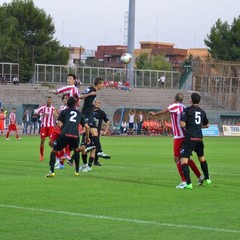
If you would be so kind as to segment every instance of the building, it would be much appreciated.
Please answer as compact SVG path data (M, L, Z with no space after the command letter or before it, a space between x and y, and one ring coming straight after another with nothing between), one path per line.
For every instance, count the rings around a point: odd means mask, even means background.
M203 61L208 61L210 59L210 55L207 48L191 48L186 50L189 52L187 53L188 57L189 55L193 55L191 56L195 59L196 58L198 58Z
M95 58L102 62L102 66L104 67L119 68L124 68L124 65L120 60L121 55L127 51L127 46L125 45L99 45L101 46L97 46L97 50L95 53Z
M94 55L95 51L86 49L81 46L79 47L73 47L69 46L67 48L69 52L69 58L68 65L71 66L78 66L85 63L87 58L91 58L95 56Z
M166 60L172 64L173 70L179 71L178 70L182 69L184 61L191 55L194 58L198 58L204 61L209 59L208 49L202 48L196 48L186 49L174 48L175 44L171 43L160 42L148 41L141 41L140 44L140 49L135 49L134 52L135 58L141 54L146 53L153 56L161 55L165 56ZM99 45L94 53L86 55L86 51L83 47L77 48L69 47L70 57L69 64L74 64L78 65L80 62L85 63L86 58L94 58L100 62L102 67L117 68L125 68L125 66L120 60L121 55L127 51L127 45Z
M181 68L184 61L187 57L187 49L184 49L174 48L175 44L171 43L158 42L144 41L142 42L140 42L141 49L150 49L151 51L151 53L150 54L154 56L160 55L165 56L166 60L172 64L173 70L178 70Z
M84 50L85 49L80 46L81 47L72 47L71 46L67 47L67 48L69 52L69 58L68 65L79 65L81 61L82 57L82 53Z

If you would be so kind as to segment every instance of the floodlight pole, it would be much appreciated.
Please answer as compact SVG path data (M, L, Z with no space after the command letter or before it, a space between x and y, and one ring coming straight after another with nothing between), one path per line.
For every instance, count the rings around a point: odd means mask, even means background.
M134 56L134 50L135 32L135 0L129 0L129 7L128 26L128 54L129 52L132 56L132 60L127 66L127 77L131 88L132 87L134 86L134 67L135 63Z

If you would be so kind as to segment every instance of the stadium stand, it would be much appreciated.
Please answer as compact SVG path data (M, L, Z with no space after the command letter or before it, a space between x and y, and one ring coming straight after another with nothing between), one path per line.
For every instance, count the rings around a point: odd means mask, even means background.
M109 88L104 88L103 90L98 92L98 97L102 104L102 108L107 112L112 121L114 113L118 108L155 109L160 109L166 107L173 101L174 97L177 92L184 92L184 104L189 106L191 91L174 89L144 88L134 88L129 91ZM0 101L7 109L12 107L13 105L17 107L19 113L23 113L27 107L32 106L32 108L45 103L45 99L44 96L49 96L48 90L51 88L57 88L63 85L45 84L45 85L30 83L23 84L22 83L17 86L13 85L0 86ZM227 110L217 104L214 100L207 96L202 95L201 107L207 111L210 118L213 123L218 124L220 120L220 116L223 112L227 114L232 114ZM60 96L52 95L54 106L59 107L61 103ZM80 91L88 86L81 85Z

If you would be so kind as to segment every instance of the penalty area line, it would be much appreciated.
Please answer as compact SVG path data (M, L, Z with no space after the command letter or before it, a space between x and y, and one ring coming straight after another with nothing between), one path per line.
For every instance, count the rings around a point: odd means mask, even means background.
M208 231L224 232L229 233L240 233L240 230L234 230L219 228L214 228L198 226L190 225L174 224L166 223L162 223L151 221L140 220L134 219L122 218L106 216L78 213L68 212L64 211L52 210L36 208L21 207L21 206L8 205L0 204L1 209L2 208L6 208L24 210L29 211L42 212L49 213L66 215L70 216L74 216L87 218L98 219L103 219L107 220L116 221L127 222L140 224L157 226L173 228L181 228L192 229Z

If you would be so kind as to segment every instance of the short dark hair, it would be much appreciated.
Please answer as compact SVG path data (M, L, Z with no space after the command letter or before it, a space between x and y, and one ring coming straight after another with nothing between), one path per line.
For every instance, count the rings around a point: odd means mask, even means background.
M71 74L66 75L69 77L73 77L74 80L76 80L76 76L75 75L70 73Z
M197 93L192 93L191 95L191 99L193 104L199 104L201 99L201 96Z
M184 98L183 94L181 93L177 93L175 97L175 101L182 103L182 102Z
M63 100L67 95L68 97L68 94L63 94L61 99Z
M76 99L73 97L69 97L67 102L67 106L70 108L71 108L75 107L76 103Z
M104 79L100 77L96 77L98 78L95 78L94 82L94 86L95 86L102 83L103 81L104 83Z

